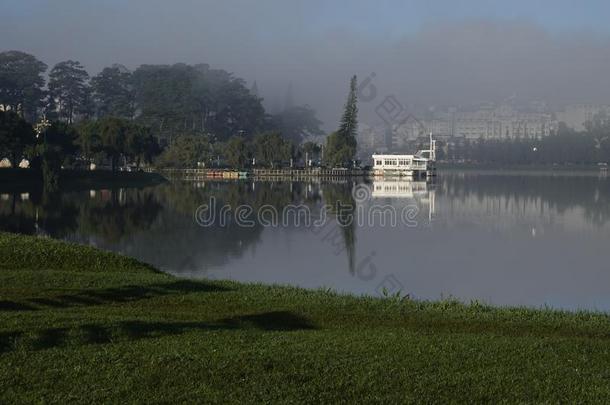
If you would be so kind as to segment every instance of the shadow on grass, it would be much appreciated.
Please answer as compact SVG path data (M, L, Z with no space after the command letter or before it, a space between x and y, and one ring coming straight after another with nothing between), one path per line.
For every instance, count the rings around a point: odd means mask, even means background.
M286 311L277 311L258 314L247 315L224 319L220 322L224 324L236 327L252 327L263 330L270 331L285 331L300 330L315 329L314 325L310 320L303 316Z
M138 286L129 286L96 290L87 290L74 294L61 295L53 297L37 298L28 299L26 303L10 301L0 301L0 312L5 311L27 311L47 309L56 309L125 303L161 296L176 294L192 293L223 292L230 291L230 289L215 285L199 282L184 280L176 281L176 282Z
M29 311L36 310L36 308L30 305L6 300L0 300L0 311Z
M18 341L23 334L20 332L2 332L0 335L0 353L8 352L14 350L16 342Z
M63 344L65 337L68 332L68 328L48 328L50 329L45 329L39 332L37 339L33 342L32 347L34 350L38 350L49 349Z
M276 311L263 313L246 315L223 319L213 322L181 322L141 321L137 320L112 323L107 325L89 324L79 326L75 328L50 328L39 330L31 337L20 331L9 332L0 334L0 353L12 351L18 346L22 347L28 350L41 350L61 347L127 341L175 336L187 333L220 330L246 330L283 331L311 330L316 328L309 319L298 314L286 311Z

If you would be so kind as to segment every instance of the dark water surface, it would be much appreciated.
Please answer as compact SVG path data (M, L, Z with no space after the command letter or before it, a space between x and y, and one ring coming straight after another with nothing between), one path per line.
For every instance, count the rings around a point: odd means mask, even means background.
M230 279L294 285L376 295L399 292L421 299L435 299L450 296L467 301L474 299L497 305L551 306L556 308L610 310L610 179L596 175L481 172L443 172L434 183L399 181L374 181L364 184L351 181L321 182L242 181L172 182L151 188L103 190L67 191L50 195L39 192L11 193L0 191L0 230L36 234L88 244L130 255L181 277Z

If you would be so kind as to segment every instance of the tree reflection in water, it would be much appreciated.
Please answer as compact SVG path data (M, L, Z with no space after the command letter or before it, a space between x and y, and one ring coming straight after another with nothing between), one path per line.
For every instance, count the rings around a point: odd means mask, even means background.
M155 187L82 191L63 190L54 194L35 190L19 193L0 191L0 230L30 234L41 234L93 245L127 254L172 272L204 276L209 269L221 266L234 258L242 257L248 249L255 249L265 228L258 220L257 210L266 205L275 207L279 212L289 204L309 206L313 218L320 217L324 205L331 207L328 220L336 222L345 248L349 271L354 274L357 240L356 236L355 203L352 193L355 181L325 182L255 181L235 181L170 182ZM439 176L436 186L436 198L440 206L438 224L450 226L452 221L459 223L461 215L471 215L481 221L490 221L480 213L492 206L494 224L498 224L497 216L504 218L509 226L514 226L515 218L527 216L529 222L544 221L550 213L557 215L579 208L577 221L603 227L610 219L610 181L592 176L488 175L477 173L449 173ZM232 220L223 225L217 223L209 227L201 227L194 221L194 213L198 207L209 202L212 197L216 198L215 210L218 218L224 204L234 208L247 204L253 209L248 218L255 224L251 227L241 227ZM305 232L307 227L288 224L290 230ZM398 206L405 203L389 198L383 202ZM338 210L338 204L345 209Z

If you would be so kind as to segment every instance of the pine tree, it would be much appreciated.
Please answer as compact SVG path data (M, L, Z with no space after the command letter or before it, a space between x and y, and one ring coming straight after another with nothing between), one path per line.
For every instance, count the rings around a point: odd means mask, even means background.
M254 81L250 91L251 94L257 98L259 98L259 93L258 86L256 81Z
M350 90L343 115L341 121L339 131L338 131L342 138L346 140L353 139L354 143L356 138L358 121L357 120L358 109L357 104L357 77L353 76L350 82Z
M76 115L86 113L90 107L88 104L89 89L88 85L89 75L81 64L76 61L69 60L55 64L49 75L49 82L48 84L50 95L57 104L59 116L64 119L66 123L72 124Z
M329 135L327 142L325 159L327 164L334 167L341 166L350 166L356 153L357 143L356 137L358 121L357 120L358 109L357 104L357 77L353 76L350 82L350 89L344 111L341 120L339 130Z

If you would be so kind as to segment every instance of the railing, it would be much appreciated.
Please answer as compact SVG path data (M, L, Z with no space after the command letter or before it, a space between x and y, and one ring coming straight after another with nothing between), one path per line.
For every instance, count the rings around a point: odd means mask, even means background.
M163 169L159 171L170 177L178 177L217 178L234 179L250 177L261 178L314 178L359 177L367 175L367 171L360 169L344 169L340 168L330 169L317 168L303 169L292 169L288 168L276 169L257 169L242 171L227 169L210 169L199 168L195 169Z

